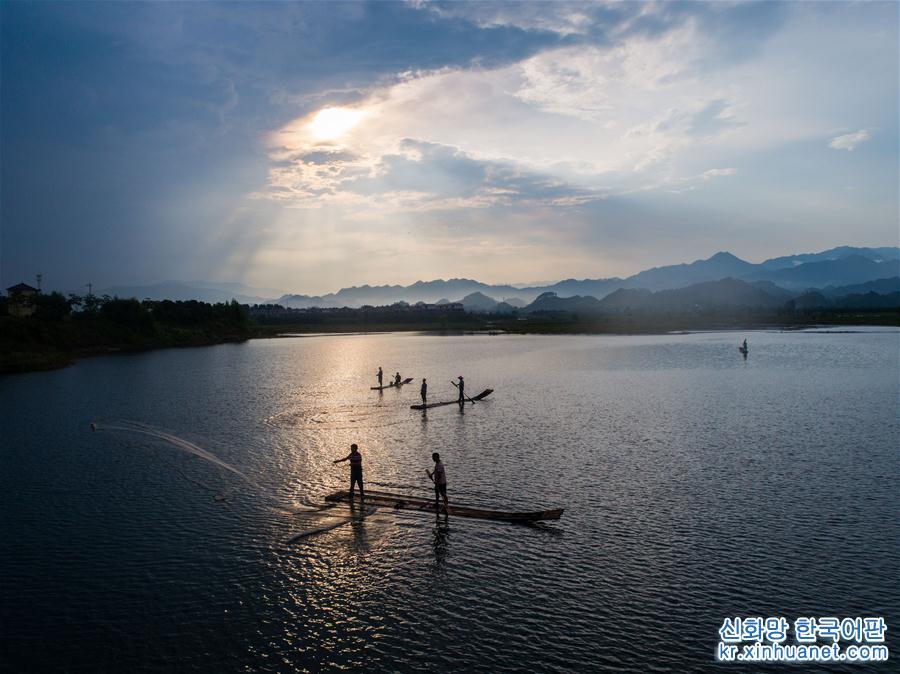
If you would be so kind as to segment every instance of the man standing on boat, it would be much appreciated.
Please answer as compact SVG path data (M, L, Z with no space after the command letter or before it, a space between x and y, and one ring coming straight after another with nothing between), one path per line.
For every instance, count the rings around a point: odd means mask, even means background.
M360 500L361 504L364 500L363 474L362 471L362 457L358 450L358 446L355 443L350 446L350 454L342 459L335 460L333 464L349 461L350 465L350 486L349 501L352 506L354 489L355 484L359 484Z
M383 372L381 367L379 366L377 374L376 374L378 382L378 386L381 387L383 386Z
M423 406L427 404L427 383L425 378L423 378L420 390L421 397Z
M458 402L462 405L465 401L464 384L464 380L461 374L458 378L458 384L451 381L452 384L458 388L459 394Z
M436 452L432 454L432 458L435 463L434 472L426 470L427 475L434 482L435 498L435 511L437 515L440 512L439 507L439 499L443 496L444 510L445 514L449 514L449 507L447 493L447 486L446 475L443 463L441 462L439 453Z

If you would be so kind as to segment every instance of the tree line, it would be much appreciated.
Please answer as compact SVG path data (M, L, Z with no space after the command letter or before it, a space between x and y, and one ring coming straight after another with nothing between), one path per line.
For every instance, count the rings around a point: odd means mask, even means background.
M134 298L70 294L66 296L58 292L37 294L29 300L34 310L33 319L50 322L69 320L79 322L106 321L147 333L152 332L157 325L190 327L211 326L238 328L250 328L251 321L246 307L233 300L227 303L211 304L195 300L180 301L147 299L140 301ZM8 298L4 297L0 299L0 315L8 315Z

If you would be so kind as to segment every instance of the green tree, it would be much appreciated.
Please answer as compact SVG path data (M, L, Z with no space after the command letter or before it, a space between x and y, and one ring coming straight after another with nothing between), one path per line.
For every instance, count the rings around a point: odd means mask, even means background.
M129 327L144 332L150 332L153 328L153 317L142 305L137 299L104 298L100 306L100 316L108 321Z
M48 321L59 321L70 315L70 306L66 298L60 292L53 292L49 294L39 294L35 295L32 301L35 308L34 316L38 319Z

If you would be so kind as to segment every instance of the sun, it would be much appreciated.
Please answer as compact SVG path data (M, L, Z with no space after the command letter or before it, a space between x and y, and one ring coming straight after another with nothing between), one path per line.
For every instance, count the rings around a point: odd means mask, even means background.
M346 108L332 107L323 109L316 113L306 127L315 140L333 140L345 134L358 124L364 115L361 110Z

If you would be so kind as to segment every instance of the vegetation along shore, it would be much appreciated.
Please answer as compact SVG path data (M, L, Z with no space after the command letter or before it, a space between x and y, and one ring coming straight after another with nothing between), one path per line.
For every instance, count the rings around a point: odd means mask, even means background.
M295 309L271 304L208 303L199 301L143 300L71 295L67 298L60 293L36 294L30 301L30 315L16 315L7 298L0 299L0 373L15 373L63 367L85 356L161 348L199 346L294 334L399 331L459 332L480 331L528 334L643 334L685 330L757 329L792 329L824 325L875 325L900 326L900 300L897 293L848 295L838 300L806 295L779 302L753 302L745 296L739 282L726 280L683 288L677 293L614 293L602 302L592 297L560 297L547 292L526 307L501 306L479 311L463 302L436 304L400 302L380 307Z

